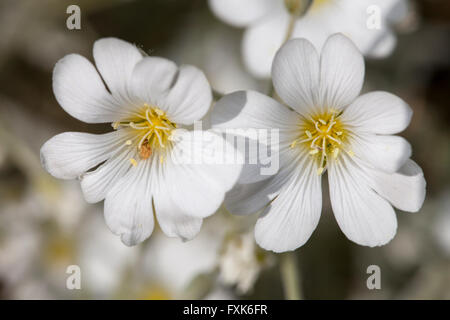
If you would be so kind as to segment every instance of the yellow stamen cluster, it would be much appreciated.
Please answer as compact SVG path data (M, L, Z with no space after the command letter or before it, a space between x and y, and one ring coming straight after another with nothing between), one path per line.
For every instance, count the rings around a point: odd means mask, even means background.
M320 167L317 170L317 174L320 175L325 171L327 163L329 162L331 158L336 159L342 151L347 152L351 157L354 153L344 147L348 137L348 132L344 127L340 119L341 112L332 109L328 111L305 120L301 127L302 132L299 138L293 141L290 148L294 148L296 145L301 144L309 149L309 154L317 159Z
M112 125L115 130L121 127L128 127L135 130L138 138L137 149L139 157L142 160L148 159L156 150L165 149L171 144L170 138L172 131L176 128L176 124L170 121L165 113L161 109L144 104L141 112L134 114L133 119L113 123ZM137 166L137 161L133 158L129 158L130 162L133 166ZM128 140L124 143L129 146L133 145L133 140ZM164 160L163 155L159 155L161 164Z

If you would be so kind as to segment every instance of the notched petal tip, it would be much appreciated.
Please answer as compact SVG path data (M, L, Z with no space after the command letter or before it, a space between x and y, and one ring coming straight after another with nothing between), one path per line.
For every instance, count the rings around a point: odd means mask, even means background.
M174 77L170 87L165 96L161 98L161 102L167 110L167 114L173 122L186 125L191 125L196 121L201 120L207 113L211 106L213 99L212 90L208 80L202 70L192 65L181 65L178 69L177 73Z
M335 41L346 42L346 45L350 46L354 49L358 51L361 55L362 57L362 53L361 52L351 38L347 36L343 33L342 32L339 32L332 34L327 38L326 43Z
M328 172L330 191L330 196L332 207L336 220L342 231L348 239L360 245L372 247L384 245L390 241L395 236L397 228L397 218L394 210L391 204L373 188L373 186L367 178L363 168L346 158L342 158L340 166L335 164L330 166Z
M115 121L121 113L116 100L110 94L107 90L99 74L92 63L83 56L76 54L68 54L57 62L53 70L52 81L52 86L55 97L60 106L68 113L75 118L87 123L102 123Z
M318 99L318 91L320 80L320 57L316 49L312 43L305 39L292 39L285 43L278 51L274 59L272 67L272 73L273 83L275 90L282 100L300 114L306 117L315 112Z
M114 46L133 47L139 50L139 49L136 45L122 39L115 37L104 37L95 41L93 45L93 52L95 53L97 47L97 50L99 46Z
M131 247L135 246L146 240L148 237L141 238L137 237L135 232L129 232L125 233L122 233L120 236L121 240L126 246Z
M354 43L349 38L342 34L338 33L330 36L325 43L322 49L320 61L320 106L328 106L340 110L347 106L357 98L361 91L364 82L365 66L363 55Z

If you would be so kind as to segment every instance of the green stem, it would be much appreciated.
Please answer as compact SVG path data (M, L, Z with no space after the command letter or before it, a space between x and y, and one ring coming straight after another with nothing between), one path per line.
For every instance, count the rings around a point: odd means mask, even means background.
M283 44L287 42L291 37L294 30L296 20L298 19L298 15L296 14L291 14L286 34L284 39Z
M280 270L285 297L288 300L301 300L302 296L300 288L300 279L299 270L295 253L293 252L288 252L280 255Z

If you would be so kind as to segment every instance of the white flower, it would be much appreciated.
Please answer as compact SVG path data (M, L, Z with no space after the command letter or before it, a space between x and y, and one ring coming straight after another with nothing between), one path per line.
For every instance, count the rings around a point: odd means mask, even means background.
M314 0L305 15L296 21L291 38L305 38L312 42L319 51L329 36L335 33L344 33L352 39L363 54L374 57L385 57L391 53L396 43L396 36L390 29L391 24L403 18L407 10L408 0ZM242 50L244 62L251 73L258 77L265 78L269 77L273 58L286 37L290 17L285 5L285 0L209 0L210 7L217 16L228 24L239 27L247 27L243 37ZM372 17L376 19L378 16L372 11L375 7L380 10L380 23L379 28L368 28L367 23Z
M229 239L225 244L224 250L219 260L220 270L219 278L224 284L231 285L237 285L237 289L240 294L245 294L251 289L252 289L262 269L271 265L273 261L273 257L269 256L256 247L253 237L251 233L246 233Z
M114 298L114 294L120 290L120 285L123 284L123 279L127 276L126 271L133 270L132 267L136 265L139 250L138 246L130 248L123 245L118 238L113 235L104 224L103 220L99 212L95 211L88 215L83 223L78 229L76 248L76 258L73 263L79 265L82 272L82 280L81 285L84 290L89 293L91 298L100 299Z
M217 210L223 200L225 192L231 188L239 176L240 168L236 165L174 163L173 152L186 149L196 154L209 153L213 148L216 153L223 149L223 139L214 133L177 130L192 124L203 117L210 107L212 99L211 88L203 73L193 66L177 66L171 61L156 57L143 57L140 50L127 42L112 37L95 41L93 52L96 67L82 56L75 54L67 55L56 64L53 75L53 90L58 101L65 111L76 118L88 123L100 123L111 122L115 131L100 135L74 132L68 132L57 135L45 143L41 150L41 158L44 168L55 177L63 179L80 179L83 192L87 202L94 203L105 199L105 217L107 226L128 245L135 245L151 235L154 225L154 212L165 235L190 239L198 233L204 217L211 215ZM208 138L209 144L202 143Z
M223 224L217 225L212 225L209 219L205 223L204 230L194 239L185 244L166 237L162 237L160 233L155 234L148 246L142 257L143 264L142 268L145 274L144 278L149 279L151 284L155 287L164 288L171 298L183 298L186 290L193 279L201 274L206 274L212 272L217 263L217 259L218 253L223 236ZM137 281L141 281L141 276Z
M280 49L275 58L272 73L275 90L281 98L293 111L263 94L250 91L233 93L221 99L215 107L212 116L212 125L218 128L279 128L279 154L280 169L276 175L268 177L254 176L252 184L247 174L245 184L238 185L227 196L225 204L232 213L247 214L264 209L255 227L256 242L264 248L278 252L292 250L304 244L318 224L322 203L321 176L327 169L332 207L339 226L349 239L361 245L376 246L385 244L393 238L396 232L397 222L392 205L404 211L418 211L423 203L425 192L425 182L422 171L410 158L412 148L404 138L393 135L405 129L409 124L412 112L408 105L398 97L385 92L373 92L359 96L364 76L364 59L351 40L340 34L335 34L328 39L320 55L309 41L302 39L291 39Z

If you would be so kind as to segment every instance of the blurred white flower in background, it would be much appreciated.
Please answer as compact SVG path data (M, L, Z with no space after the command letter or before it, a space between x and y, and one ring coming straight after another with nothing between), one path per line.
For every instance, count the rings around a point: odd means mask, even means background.
M0 212L0 278L5 282L7 292L17 299L44 299L65 295L66 267L74 262L75 254L75 246L74 229L68 229L61 219L56 219L47 206L36 200L42 196L42 190L30 189L17 203L11 202L4 206ZM77 228L77 225L71 225L71 228ZM62 203L66 198L59 198Z
M48 284L45 279L40 279L34 278L36 279L30 279L26 281L21 282L17 284L10 293L11 295L11 299L20 300L44 300L57 299L59 298L52 290Z
M49 180L47 176L34 173L29 177L30 172L25 170L26 177L30 183L18 199L3 197L0 212L0 277L5 283L7 291L16 298L25 299L48 298L58 295L53 287L57 287L59 291L65 286L65 269L73 257L75 240L72 239L74 233L84 215L87 206L82 200L81 191L71 182L56 182ZM26 151L27 146L18 138L14 143L15 148ZM24 159L33 168L35 162L39 163L37 157L29 157ZM32 289L46 287L45 291L40 294L38 289ZM15 154L15 149L9 149L10 154Z
M318 224L322 209L321 177L327 170L332 208L337 222L347 238L361 245L378 246L388 243L396 234L397 221L393 206L405 211L417 212L424 202L426 183L421 169L411 158L411 146L404 138L394 135L404 130L410 123L412 111L408 105L398 97L386 92L372 92L359 96L364 80L364 58L351 40L340 33L329 37L320 54L310 42L304 39L291 39L279 50L275 58L272 72L274 88L279 96L291 109L271 98L254 91L242 91L227 95L217 102L211 116L213 127L222 130L230 128L279 128L279 141L271 146L273 152L279 153L280 169L274 176L253 177L254 180L239 184L226 196L225 205L230 212L237 214L250 214L263 210L255 226L256 241L263 248L277 252L293 250L305 244Z
M363 54L372 57L381 58L390 54L396 45L396 37L390 26L404 19L408 11L408 0L313 0L305 15L297 19L290 38L306 38L320 51L327 38L334 33L344 33L352 39ZM299 5L307 5L308 0L209 0L210 7L216 16L225 22L233 26L246 28L242 42L242 53L245 64L250 72L256 77L265 78L270 77L271 64L276 52L285 40L290 18L286 3L293 3ZM380 28L368 28L367 22L373 13L373 8L380 9Z
M159 232L154 235L148 243L146 248L142 253L142 264L140 268L144 276L142 278L147 279L146 285L147 289L141 289L140 292L147 292L146 295L150 296L155 293L155 290L165 294L166 298L175 299L184 298L193 299L202 298L207 293L211 297L230 294L215 285L215 271L218 265L219 252L224 240L226 234L232 227L231 221L218 213L205 221L201 231L196 238L188 242L183 243L174 239L165 237ZM141 284L143 280L139 280Z
M53 218L60 228L69 232L78 226L83 217L86 213L88 206L84 200L82 193L77 182L75 181L65 181L61 183L52 181L53 186L49 186L49 190L44 190L33 194L39 204L38 208L40 208L36 214L47 214L47 218Z
M114 298L117 294L126 272L136 261L136 248L130 248L123 245L105 226L101 209L93 207L76 225L71 225L71 229L54 216L48 213L48 207L39 206L34 200L37 195L27 196L35 205L34 210L44 214L36 215L30 212L27 199L23 199L18 205L4 207L0 213L0 277L6 286L5 290L12 296L18 299L46 299L59 297L70 298L84 297L97 298ZM68 265L79 265L81 269L82 290L66 290L67 269ZM64 203L64 198L59 199Z
M133 262L131 255L135 250L122 245L120 241L110 233L103 221L101 209L96 206L87 206L78 184L74 181L56 181L43 172L30 170L40 167L39 159L29 152L27 143L13 134L7 135L1 132L8 159L20 160L15 164L22 170L27 182L25 190L16 198L3 197L0 212L0 278L8 295L17 299L48 299L60 297L69 298L76 298L82 295L99 298L112 297L114 281L121 281L124 267ZM67 268L71 264L82 265L82 287L84 291L66 290Z
M438 205L437 210L438 211L434 222L432 226L433 233L435 240L439 246L445 253L446 255L450 257L450 191L448 190L441 195L435 203Z
M17 210L13 210L3 207L0 213L0 277L7 288L13 287L24 280L33 268L33 264L39 255L40 244L42 240L42 236L39 232L37 228L33 227L35 222L32 217L28 217Z
M70 15L65 14L69 3L64 1L54 0L43 0L39 1L29 0L1 0L0 5L0 66L3 61L7 61L8 55L21 56L36 67L45 70L51 70L55 62L63 55L76 50L88 53L89 45L86 39L95 39L98 35L86 17L99 11L112 8L121 4L133 2L134 0L83 1L77 4L81 6L83 15L81 24L82 32L68 32L64 19Z
M190 28L182 28L170 45L167 51L167 56L174 61L180 61L197 66L203 70L211 85L217 92L224 93L229 93L238 90L247 89L258 90L263 90L267 86L263 81L259 81L250 75L243 64L239 50L240 46L240 35L236 33L226 25L219 23L212 23L205 28L205 21L204 12L200 11L190 18L189 22ZM198 31L200 28L202 30L200 38Z
M256 245L252 231L244 234L235 235L231 238L225 241L219 261L220 269L219 279L225 284L234 286L235 284L239 294L244 294L250 291L253 287L260 273L263 269L273 265L274 261L274 257L260 249Z
M148 248L144 253L144 270L150 283L155 287L163 288L166 293L171 299L178 298L182 295L183 291L194 277L202 273L207 273L212 272L216 264L218 250L220 246L221 240L213 235L205 233L202 230L196 238L188 242L184 243L171 238L165 237L162 233L155 234L148 246Z
M137 247L128 247L123 245L119 239L112 234L104 223L103 216L101 210L92 213L84 220L82 225L79 229L79 238L77 246L77 259L73 262L80 266L82 274L82 286L83 290L88 291L91 296L97 299L112 298L119 294L122 285L126 285L127 272L132 272L132 268L138 260L139 251Z
M111 122L115 131L99 135L76 132L68 132L57 135L45 143L41 149L41 161L44 168L55 177L62 179L80 179L84 196L88 202L95 203L105 199L105 219L108 226L127 246L136 245L150 236L154 227L154 214L165 234L187 240L192 239L200 230L203 218L213 214L220 206L227 191L231 189L239 176L241 168L237 163L223 164L216 162L187 162L177 163L176 158L180 151L202 157L211 154L227 163L227 159L234 159L235 153L232 146L224 148L227 143L221 136L205 131L198 135L194 131L180 130L201 119L208 111L212 102L211 88L202 71L192 66L179 66L164 58L143 56L141 50L129 43L115 38L106 38L95 41L93 52L96 67L85 58L77 54L67 55L56 64L53 75L53 90L59 103L65 111L79 120L89 123L102 123Z

